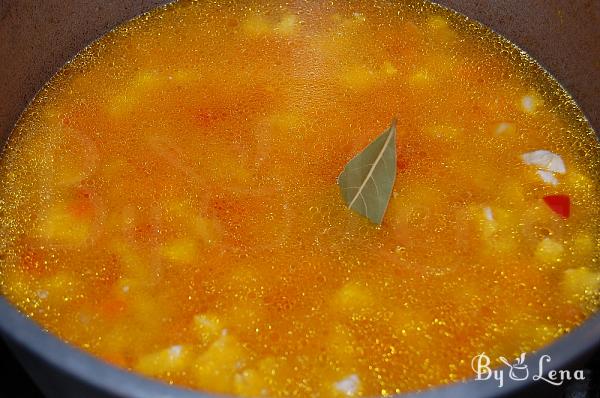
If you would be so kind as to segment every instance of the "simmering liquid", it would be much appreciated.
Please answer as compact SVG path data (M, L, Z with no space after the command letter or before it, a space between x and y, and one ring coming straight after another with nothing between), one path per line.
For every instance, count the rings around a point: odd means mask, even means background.
M494 360L538 349L580 324L599 307L599 144L587 121L563 89L526 55L478 23L426 2L346 1L274 2L179 2L127 22L87 48L48 83L23 114L5 150L0 167L0 285L2 293L22 311L61 338L109 362L164 381L208 391L248 396L336 397L386 395L431 387L473 376L470 359L483 351ZM391 201L381 227L345 207L336 179L346 163L388 127L397 116L397 176Z

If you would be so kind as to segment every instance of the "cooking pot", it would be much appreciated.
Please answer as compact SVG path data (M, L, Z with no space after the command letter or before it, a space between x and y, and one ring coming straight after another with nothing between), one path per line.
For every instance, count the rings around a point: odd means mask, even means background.
M0 145L4 145L19 115L38 90L63 65L85 46L117 25L137 15L168 1L162 0L48 0L40 1L14 0L0 2ZM543 65L573 96L596 131L600 130L600 2L592 0L569 1L475 0L468 2L457 0L440 0L439 3L480 21L524 49ZM22 315L4 298L0 296L0 333L44 394L52 398L206 398L214 395L174 387L113 367L61 341ZM533 374L538 372L540 360L547 354L552 362L544 362L544 370L576 368L593 355L600 342L600 314L596 314L578 328L534 354L528 354L525 364ZM543 381L520 381L505 377L503 388L498 388L498 380L470 380L403 396L417 396L421 398L527 396L557 396L557 388Z

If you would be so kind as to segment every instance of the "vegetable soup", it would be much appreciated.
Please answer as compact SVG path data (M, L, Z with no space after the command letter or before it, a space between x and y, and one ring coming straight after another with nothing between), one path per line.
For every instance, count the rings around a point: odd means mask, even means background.
M345 397L387 395L423 389L472 377L471 360L478 353L510 358L539 349L577 326L598 309L600 295L599 234L599 144L593 130L567 93L530 57L482 25L429 2L347 1L274 2L179 1L125 23L85 49L44 87L22 115L4 151L0 167L0 285L2 293L24 313L61 338L113 364L160 380L200 390L246 396ZM345 166L387 129L395 118L395 177L380 225L347 206L337 181Z

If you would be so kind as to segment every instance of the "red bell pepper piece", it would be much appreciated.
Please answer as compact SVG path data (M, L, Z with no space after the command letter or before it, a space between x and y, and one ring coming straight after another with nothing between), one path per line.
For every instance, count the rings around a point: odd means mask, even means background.
M543 197L544 202L550 207L550 209L564 218L568 218L570 215L570 196L562 194L556 195L548 195Z

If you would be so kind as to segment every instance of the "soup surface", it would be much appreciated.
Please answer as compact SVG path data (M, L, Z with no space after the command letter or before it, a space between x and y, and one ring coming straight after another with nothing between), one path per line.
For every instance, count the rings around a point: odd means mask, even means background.
M114 364L169 382L209 391L249 396L335 397L389 394L427 388L472 376L471 359L479 353L510 358L540 348L577 326L598 307L599 142L569 96L533 60L482 26L439 7L423 2L347 1L275 2L178 2L123 25L83 51L43 89L22 116L4 152L0 173L1 249L0 282L2 293L41 325L66 340ZM397 179L383 224L378 226L344 206L336 179L346 163L386 128L397 117Z

